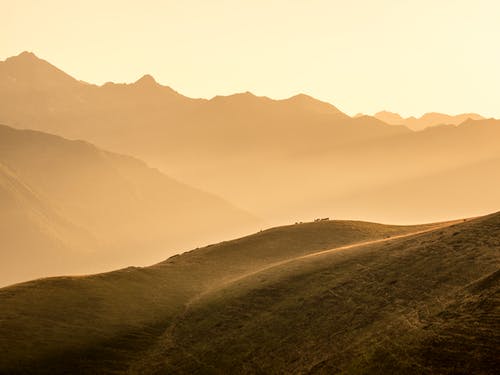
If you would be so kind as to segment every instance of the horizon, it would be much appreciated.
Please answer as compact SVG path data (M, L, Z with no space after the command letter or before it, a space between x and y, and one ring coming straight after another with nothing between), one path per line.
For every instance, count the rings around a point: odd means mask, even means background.
M488 36L500 33L500 27L494 18L500 9L500 5L492 0L474 1L444 1L437 4L428 0L416 3L387 0L374 4L368 1L358 1L349 5L328 1L301 2L244 2L236 5L223 1L206 3L193 0L185 3L146 1L140 6L112 1L103 4L93 1L76 6L57 0L44 4L27 0L9 4L1 19L4 35L11 35L0 48L1 59L16 55L23 50L32 51L74 77L100 85L106 82L132 82L146 73L151 74L158 82L174 88L188 97L203 98L249 91L258 96L280 99L303 93L336 106L352 117L360 112L370 114L385 110L397 113L406 118L432 112L452 114L463 113L478 113L486 117L499 117L495 99L500 96L500 55L488 42Z

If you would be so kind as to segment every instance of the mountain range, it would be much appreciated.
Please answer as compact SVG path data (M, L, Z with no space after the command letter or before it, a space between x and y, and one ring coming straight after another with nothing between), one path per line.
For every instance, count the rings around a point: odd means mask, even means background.
M161 84L148 74L132 84L107 83L99 86L79 81L31 53L25 52L0 63L0 122L13 127L35 129L74 139L83 139L107 150L137 157L166 174L187 184L218 195L235 205L275 225L322 216L331 216L397 223L415 223L441 220L459 215L470 216L485 214L498 207L498 180L488 172L497 167L500 156L500 121L473 115L451 116L429 114L421 118L428 127L416 133L403 125L391 125L375 117L363 116L351 118L332 105L302 94L283 100L275 100L246 93L203 99L188 98ZM471 181L472 165L490 165L474 175L477 184L491 186L480 194L464 189ZM458 199L466 197L477 203L472 207L453 209L449 201L458 187L461 192ZM401 186L396 195L383 194L386 188ZM414 212L404 209L412 202L419 202L419 210ZM435 175L454 174L454 179L436 180ZM382 211L368 208L385 207ZM386 116L385 121L395 123Z
M79 81L31 53L25 52L0 63L0 120L11 127L0 126L0 156L3 200L9 209L2 212L5 245L15 250L16 257L5 255L4 284L46 275L103 271L131 264L148 264L182 250L257 230L262 226L327 217L357 218L379 222L412 223L446 220L453 217L479 216L499 208L500 171L500 120L469 118L457 125L435 125L416 132L404 126L395 126L369 116L349 117L334 106L302 94L283 100L276 100L247 93L203 99L188 98L157 82L148 74L132 84L107 83L99 86ZM24 227L34 236L24 236L13 231L14 227ZM24 263L25 274L12 270ZM36 247L36 262L27 262ZM450 121L447 116L425 116ZM143 249L141 255L135 253L138 246Z

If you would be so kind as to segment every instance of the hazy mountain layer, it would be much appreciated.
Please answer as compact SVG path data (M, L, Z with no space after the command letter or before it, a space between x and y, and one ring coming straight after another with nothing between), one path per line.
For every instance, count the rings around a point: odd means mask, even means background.
M458 213L469 216L500 208L483 204L495 201L496 194L487 189L481 193L483 202L478 208L464 202L464 210L439 208L439 202L448 200L456 184L466 186L476 177L467 166L500 158L500 120L466 121L460 125L438 126L414 133L404 126L392 126L370 116L351 118L332 105L304 95L298 95L285 100L275 100L246 93L215 97L209 100L188 98L146 76L132 84L108 83L102 86L91 85L76 80L28 52L0 63L0 120L15 127L33 128L91 141L108 149L137 156L179 180L219 195L238 206L274 224L287 223L322 216L336 216L399 223L429 222L454 217ZM471 116L453 117L431 114L424 119L455 124ZM421 210L402 210L408 200L404 196L426 204ZM383 193L385 188L404 186L395 196ZM478 193L468 192L459 199L476 201ZM435 176L455 174L453 181L436 180ZM412 185L410 181L419 181L418 187Z
M88 233L67 221L58 213L54 209L52 204L40 196L27 185L21 181L15 173L0 162L0 230L1 246L0 257L0 286L26 280L45 275L53 275L71 271L76 273L83 272L87 268L93 256L92 252L98 249L97 241ZM86 256L87 262L83 262Z
M428 127L439 125L458 125L468 120L481 120L485 119L481 115L474 113L466 113L452 116L446 114L431 112L433 113L426 113L419 118L413 117L404 118L396 113L386 111L382 111L375 114L374 117L386 123L393 125L403 125L413 130L417 131L422 130Z
M498 346L498 289L497 276L500 263L500 215L496 214L472 220L415 227L386 226L359 222L327 221L276 228L243 238L191 251L149 268L129 268L109 273L85 277L49 278L0 289L0 372L79 373L335 373L339 372L376 373L491 373L498 365L496 350Z
M0 264L1 284L47 275L102 271L133 264L150 264L183 249L243 233L256 228L257 220L219 198L182 184L149 167L137 159L104 151L86 142L74 141L35 131L19 130L0 125L0 180L2 257Z
M500 206L497 192L500 188L500 180L498 176L500 153L500 121L494 120L468 121L459 127L443 126L427 129L409 136L399 136L371 143L319 153L305 160L297 161L296 170L304 169L303 176L307 176L302 183L307 184L303 191L315 190L315 195L297 205L297 209L310 215L331 216L332 212L339 216L360 217L387 222L401 221L408 224L427 217L437 221L449 218L483 215ZM306 169L316 159L315 168L323 173L322 177L314 177L314 172L308 173ZM341 179L335 176L348 176Z

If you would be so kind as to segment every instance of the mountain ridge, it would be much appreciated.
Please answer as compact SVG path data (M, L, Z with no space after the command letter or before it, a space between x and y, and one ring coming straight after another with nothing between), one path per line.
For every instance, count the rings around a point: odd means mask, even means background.
M413 130L420 130L426 127L444 124L449 124L458 125L469 118L473 120L481 120L486 118L476 113L465 113L456 115L452 115L436 112L428 112L417 118L413 116L404 118L397 113L384 110L374 114L373 117L391 125L403 125L408 127ZM51 71L53 77L56 73L66 78L65 82L78 83L83 83L45 60L40 58L32 52L24 51L17 55L9 57L0 63L28 65L35 70L40 70L44 68ZM333 105L333 104L319 100L309 95L303 93L299 93L283 99L271 99L264 96L257 96L247 91L243 93L238 93L227 95L217 95L211 98L203 99L205 101L209 101L219 98L224 98L237 97L242 94L246 94L254 98L264 98L274 102L295 102L299 101L312 103L319 108L322 106L325 112L338 112L340 114L346 115ZM139 79L131 83L123 83L107 82L101 85L93 84L89 86L100 87L111 84L116 85L136 86L145 87L157 87L168 88L173 92L189 99L196 100L195 98L189 98L179 93L170 87L158 83L152 75L148 74L143 74ZM360 117L361 113L352 117L353 118ZM331 111L326 110L329 106Z

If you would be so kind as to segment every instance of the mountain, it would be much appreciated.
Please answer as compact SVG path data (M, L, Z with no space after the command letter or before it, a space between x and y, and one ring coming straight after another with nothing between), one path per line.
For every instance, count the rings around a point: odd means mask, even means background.
M242 238L194 250L147 268L132 267L94 276L47 278L0 289L0 373L23 373L305 373L493 373L498 366L498 271L500 263L500 217L498 213L480 218L417 226L391 226L361 222L327 220L275 228Z
M228 198L242 203L248 209L252 207L253 201L242 201L253 193L246 186L247 178L255 179L265 161L269 160L270 174L274 174L291 156L321 149L409 132L405 127L394 127L368 116L352 119L331 105L302 94L283 100L273 100L266 97L258 97L248 92L226 96L217 96L209 100L188 98L165 86L160 85L150 76L146 76L131 84L108 83L98 86L71 79L47 62L27 52L0 62L0 122L18 128L27 128L44 131L73 139L83 139L110 150L139 157L180 180L208 191L219 192L223 195L230 191ZM61 78L52 77L59 71ZM55 86L52 81L62 83Z
M63 271L83 272L88 265L83 264L82 254L88 255L92 249L97 250L97 243L91 235L65 219L53 209L52 204L39 195L27 185L9 168L0 162L0 233L2 250L0 254L0 285L4 285L31 279L38 276L54 274L59 274Z
M266 97L258 97L248 92L227 96L217 96L209 100L188 98L165 86L158 84L151 75L146 75L132 84L105 83L102 87L78 81L31 53L25 52L0 62L0 95L2 102L0 109L0 122L19 127L29 127L72 138L85 139L113 150L131 153L159 152L158 148L163 147L171 151L187 148L186 155L200 148L213 150L224 145L232 153L271 147L266 138L282 137L282 147L303 147L303 143L311 136L311 130L317 133L314 140L321 136L331 138L335 136L335 127L342 127L346 137L363 139L404 132L405 128L394 128L372 119L365 125L363 120L353 120L332 105L302 94L283 100L273 100ZM289 132L306 137L300 142L293 137L286 136ZM222 143L218 138L222 133L233 142ZM241 137L246 137L247 144L242 151ZM350 129L347 124L355 124L360 129ZM303 121L307 121L309 128L302 128ZM269 137L261 137L264 130ZM219 141L215 145L207 141ZM148 132L141 131L146 125Z
M376 118L362 115L351 118L332 105L302 94L283 100L274 100L247 92L226 96L217 96L209 100L188 98L168 87L161 85L148 75L131 84L108 83L98 86L77 81L46 62L30 54L22 54L0 63L0 121L13 127L37 129L75 139L83 139L106 149L140 158L169 176L205 191L214 193L271 224L276 225L323 216L339 216L347 218L399 223L429 222L454 217L456 209L437 210L429 200L425 209L403 211L400 199L404 194L416 202L432 196L432 202L447 201L455 187L452 183L437 183L434 179L436 175L463 171L454 181L469 181L474 177L467 166L499 158L500 121L494 119L465 121L458 125L431 126L415 133L404 126L390 125ZM405 186L405 191L398 191L397 200L382 191L390 186ZM459 211L465 216L474 216L484 208ZM488 190L483 202L495 200L496 194ZM422 118L439 118L438 123L445 122L442 115L429 115ZM463 198L474 200L477 195L469 191ZM353 199L362 194L370 199ZM418 188L409 181L421 181ZM385 208L381 210L368 209L376 206ZM500 209L494 205L486 209Z
M374 117L384 122L392 125L396 125L397 124L402 125L404 122L404 120L399 114L387 111L381 111L375 114L374 113Z
M404 118L396 113L386 111L382 111L375 114L374 117L391 125L403 125L413 130L417 131L422 130L428 127L439 125L458 125L468 120L484 120L484 117L475 113L468 113L451 116L446 114L431 112L433 113L427 113L418 118L412 117Z
M46 275L103 271L132 264L150 264L181 249L244 233L258 225L258 220L221 199L178 182L151 168L141 161L134 158L105 151L83 141L73 141L36 131L14 129L6 126L0 126L0 183L2 255L0 283L5 284Z
M33 53L25 51L17 56L8 58L0 64L0 74L2 78L2 86L6 85L9 88L13 90L37 89L41 90L54 88L63 89L63 90L78 87L81 83L69 75L44 60L40 59Z

